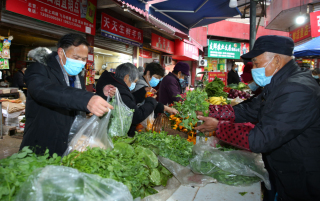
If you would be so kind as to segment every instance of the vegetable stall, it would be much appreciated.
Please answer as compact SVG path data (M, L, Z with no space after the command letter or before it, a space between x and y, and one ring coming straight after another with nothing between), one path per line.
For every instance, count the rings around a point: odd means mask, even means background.
M19 152L7 158L0 160L0 200L8 201L13 200L82 200L95 198L95 200L186 200L202 200L203 196L212 196L210 200L221 200L223 195L228 200L254 200L260 196L260 180L268 186L268 174L264 167L261 155L243 151L231 146L218 143L214 132L208 133L202 133L194 129L200 122L197 118L197 112L201 112L205 116L209 116L209 107L213 105L224 105L232 103L228 97L233 90L242 91L237 94L239 98L247 98L245 94L241 96L244 86L231 86L227 87L217 78L208 84L204 90L198 89L186 92L180 102L176 102L171 106L178 110L179 114L166 117L172 130L185 133L185 138L178 135L168 135L164 126L157 132L153 127L144 128L140 124L136 135L132 138L123 134L132 117L132 112L123 106L120 101L114 102L115 113L110 112L101 118L93 117L89 119L82 119L76 124L82 127L70 130L75 133L70 134L69 147L65 154L61 157L56 154L49 156L49 149L42 155L35 155L31 148L25 147ZM153 121L164 124L164 118L159 121ZM37 184L44 188L36 188ZM62 186L70 186L70 188L62 188ZM217 189L223 189L221 194ZM114 194L119 191L123 193ZM230 194L234 196L229 199ZM217 196L211 193L216 192ZM123 113L128 113L122 117ZM90 185L90 189L85 188Z

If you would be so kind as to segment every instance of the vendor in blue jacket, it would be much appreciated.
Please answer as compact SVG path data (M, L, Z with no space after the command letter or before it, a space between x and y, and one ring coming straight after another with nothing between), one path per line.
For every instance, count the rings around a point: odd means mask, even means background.
M320 200L320 106L320 89L317 82L313 79L309 69L300 68L292 57L292 53L294 48L294 43L291 38L280 36L262 36L256 41L252 50L241 57L245 59L252 59L253 64L252 75L257 85L264 87L264 91L250 102L238 105L230 109L229 112L223 112L219 109L210 112L210 117L205 117L199 116L198 118L205 121L203 125L194 128L203 132L216 130L216 136L221 140L238 147L249 150L256 153L262 153L270 166L269 170L270 175L275 178L275 188L278 193L277 201L316 201ZM244 124L244 122L258 122L255 126L248 124ZM219 120L222 116L224 120ZM225 113L230 119L226 118Z
M169 105L180 100L180 98L176 96L182 94L182 88L181 83L185 82L184 78L188 76L189 76L189 70L190 68L188 64L183 62L178 62L175 66L172 73L170 73L166 76L163 79L160 85L159 92L159 102L165 105Z

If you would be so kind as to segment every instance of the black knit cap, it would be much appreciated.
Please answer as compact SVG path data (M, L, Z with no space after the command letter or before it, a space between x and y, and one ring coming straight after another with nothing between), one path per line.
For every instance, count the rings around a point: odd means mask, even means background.
M273 35L265 35L267 36L262 36L257 39L252 50L246 54L242 55L241 58L246 59L251 59L260 55L266 52L278 53L279 54L291 56L293 55L294 43L292 39L288 37Z

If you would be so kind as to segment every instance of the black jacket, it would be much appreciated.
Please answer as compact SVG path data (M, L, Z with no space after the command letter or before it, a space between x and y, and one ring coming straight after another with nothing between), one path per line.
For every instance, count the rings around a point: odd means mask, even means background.
M106 85L110 84L118 88L120 94L123 102L131 109L134 109L134 113L132 123L130 130L128 134L130 136L134 136L136 126L148 117L155 109L157 105L157 101L153 98L149 97L145 99L145 103L142 106L138 107L135 99L128 87L124 81L118 78L114 77L114 74L105 71L100 77L97 83L97 94L106 99L107 101L107 97L103 94L103 89Z
M84 111L89 112L87 109L87 105L93 94L84 90L68 87L63 75L62 70L56 58L57 53L54 52L48 56L46 65L38 62L27 68L25 75L25 79L28 89L28 94L26 104L26 125L22 143L20 149L21 149L25 146L30 146L34 147L37 154L40 154L44 152L46 148L49 148L50 154L57 153L58 155L62 155L66 149L68 144L68 136L70 129L75 117L76 111ZM79 75L83 89L85 89L84 78Z
M18 87L20 89L24 89L22 88L27 86L26 85L24 82L24 75L22 71L20 70L17 72L16 72L13 78L12 88L13 87Z
M228 78L227 81L228 85L231 84L239 84L240 80L240 78L237 72L236 72L231 69L228 74Z
M292 60L277 72L273 77L270 84L265 87L262 93L249 103L235 106L236 122L258 122L255 127L249 134L249 146L252 151L258 153L263 153L268 162L276 179L276 186L279 197L285 200L320 200L320 186L318 183L320 179L320 89L317 82L313 79L309 70L302 69Z

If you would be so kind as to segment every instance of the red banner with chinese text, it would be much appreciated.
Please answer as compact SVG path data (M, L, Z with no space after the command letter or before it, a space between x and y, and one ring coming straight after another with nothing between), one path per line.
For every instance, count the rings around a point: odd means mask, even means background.
M311 37L311 28L310 24L306 24L306 25L300 27L290 32L289 36L293 39L294 42L297 42L307 38Z
M316 37L320 36L320 11L318 11L310 13L310 17L311 31L311 35L312 37Z
M152 32L151 47L156 50L157 50L171 54L174 54L174 42L171 41L167 39L157 35L153 33Z
M211 82L216 78L214 77L216 77L222 80L225 85L227 85L227 73L225 72L209 72L208 75L208 81Z
M139 56L143 58L152 58L152 52L145 50L140 48L139 51Z
M125 23L110 16L104 13L102 13L102 20L101 18L102 23L101 28L102 30L107 32L130 40L135 41L141 44L143 43L143 32L142 30L130 25Z
M97 0L6 0L6 10L10 11L30 17L43 21L47 22L68 28L89 34L95 35L96 25L96 10Z

